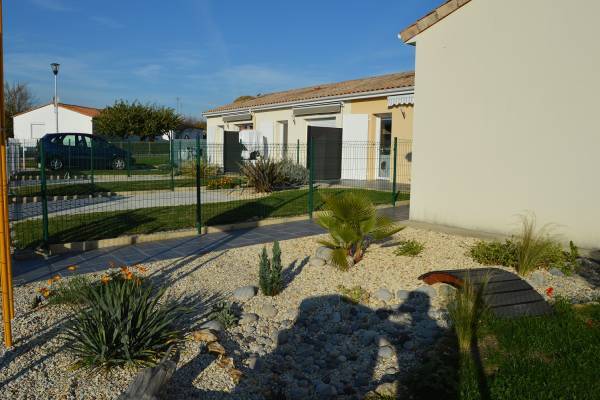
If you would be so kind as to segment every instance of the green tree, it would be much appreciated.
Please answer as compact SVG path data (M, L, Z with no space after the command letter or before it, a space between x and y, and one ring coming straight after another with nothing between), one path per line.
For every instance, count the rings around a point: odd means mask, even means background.
M27 84L17 82L12 84L5 82L4 86L5 106L5 118L7 137L14 137L13 121L12 117L17 114L31 109L34 105L35 99Z
M148 140L152 141L156 137L175 130L181 123L181 117L175 113L174 109L152 104L142 104L138 101L130 102L122 100L118 100L111 106L106 107L98 116L94 118L94 132L106 136L113 136L124 138L131 136L138 136L143 140Z

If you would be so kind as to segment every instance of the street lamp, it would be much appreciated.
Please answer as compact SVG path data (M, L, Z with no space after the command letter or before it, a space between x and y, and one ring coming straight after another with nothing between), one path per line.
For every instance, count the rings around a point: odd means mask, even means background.
M51 63L51 68L54 75L54 101L55 115L56 129L56 133L59 133L58 114L58 107L57 86L57 77L59 70L59 68L60 64L56 63Z

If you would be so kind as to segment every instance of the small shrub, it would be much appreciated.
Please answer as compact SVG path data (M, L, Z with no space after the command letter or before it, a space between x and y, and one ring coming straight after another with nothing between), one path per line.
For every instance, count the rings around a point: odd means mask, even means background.
M376 210L372 202L363 194L352 192L346 192L336 196L322 195L324 202L324 210L317 216L317 223L328 230L330 236L329 240L318 240L319 243L333 250L331 264L345 271L349 268L348 255L352 258L355 265L363 258L369 243L373 240L380 240L390 236L404 228L393 223L389 218L376 215Z
M283 288L281 257L281 252L279 244L276 240L273 246L273 255L270 261L268 257L266 248L264 246L260 255L259 268L259 286L263 294L267 296L274 296L280 293Z
M486 276L481 283L477 285L473 284L468 274L463 281L463 285L456 291L448 305L448 311L458 343L459 350L464 354L469 353L472 340L476 334L479 323L486 308L484 301L483 294L487 285L488 278Z
M394 252L395 255L402 256L409 256L414 257L419 255L424 249L424 245L416 240L405 240L400 242L398 246Z
M218 176L221 172L220 166L216 164L212 164L204 162L200 162L200 176L203 178L209 178ZM186 176L196 177L197 170L195 162L188 161L180 164L179 170L180 174Z
M284 159L277 164L280 183L286 186L300 186L306 184L308 181L308 171L305 167L290 160Z
M208 320L215 320L219 322L224 328L228 329L236 325L239 319L236 312L233 304L229 302L225 301L221 301L216 304L208 315Z
M50 296L48 298L48 304L53 305L76 305L85 303L90 297L90 293L94 288L94 282L87 276L82 275L80 276L76 276L67 280L62 280L53 285Z
M370 295L365 289L360 286L355 286L348 288L340 284L337 289L342 296L343 300L344 300L353 304L357 304L364 303L368 302Z
M210 179L207 181L206 188L209 190L224 189L228 189L235 188L237 184L237 183L233 178L229 177L220 177L222 178Z
M470 250L470 256L476 261L484 265L501 265L515 268L517 264L517 244L511 240L506 240L505 242L495 241L488 242L482 241L478 241Z
M151 285L145 284L128 270L124 269L121 273L117 273L103 279L101 284L92 287L87 296L85 304L68 325L66 331L67 347L77 359L73 367L94 370L108 370L115 367L154 366L170 347L183 339L182 333L176 327L176 321L188 310L174 303L158 304L164 293L164 289L156 291Z
M243 163L240 167L240 172L247 180L249 185L253 187L258 193L267 192L272 192L281 182L278 163L269 159L258 159L258 160Z

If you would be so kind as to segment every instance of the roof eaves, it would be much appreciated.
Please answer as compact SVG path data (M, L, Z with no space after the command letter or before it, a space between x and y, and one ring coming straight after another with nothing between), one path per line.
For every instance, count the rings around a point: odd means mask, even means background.
M470 2L472 0L448 0L447 2L438 7L403 30L397 36L406 43L412 40L416 36L454 12L464 5Z

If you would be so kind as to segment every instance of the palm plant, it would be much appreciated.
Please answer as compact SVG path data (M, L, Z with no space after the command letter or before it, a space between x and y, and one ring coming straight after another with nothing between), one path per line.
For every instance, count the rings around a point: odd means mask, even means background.
M269 159L260 159L253 162L247 162L240 165L240 172L247 180L250 186L253 186L257 193L266 192L272 192L278 184L279 185L281 180L278 163Z
M393 223L389 218L376 215L376 209L370 200L363 194L347 192L336 196L322 195L324 202L324 210L320 212L317 218L318 224L328 230L330 236L329 240L320 240L319 243L333 250L331 264L345 271L353 264L358 263L363 257L370 241L375 241L383 239L392 235L404 228Z

